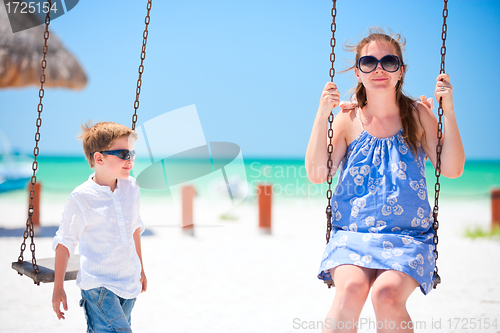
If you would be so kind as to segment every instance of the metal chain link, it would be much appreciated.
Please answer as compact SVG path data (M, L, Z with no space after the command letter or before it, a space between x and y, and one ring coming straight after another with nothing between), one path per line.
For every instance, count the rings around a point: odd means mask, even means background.
M23 241L20 248L21 252L18 258L18 263L22 263L24 259L23 255L26 248L26 240L29 235L31 240L30 249L32 253L32 265L34 273L39 273L39 268L36 261L35 252L33 217L34 209L33 202L35 197L36 171L38 168L38 164L37 159L39 152L38 146L40 138L40 128L42 123L41 116L43 109L43 105L42 101L44 96L45 71L47 63L46 58L48 47L50 16L50 9L45 18L44 46L43 47L43 58L41 64L42 72L40 78L39 102L37 110L38 110L38 115L36 123L37 131L35 135L35 146L33 151L34 159L32 166L33 175L32 175L31 179L30 202L28 212L28 217L26 223L26 228L23 235ZM51 4L51 0L47 0L49 9L52 8Z
M144 69L143 63L146 55L146 48L148 33L148 28L150 21L150 12L152 5L152 0L148 0L147 7L147 13L145 19L145 28L143 34L143 41L141 55L141 62L138 70L139 76L137 82L136 95L136 99L134 103L134 110L135 108L134 114L132 118L132 130L135 130L135 126L137 121L137 111L139 107L139 98L141 90L142 82L142 76Z
M332 143L333 139L333 118L334 120L333 109L329 116L328 120L329 124L328 135L329 140L328 149L328 162L327 160L328 174L327 179L328 187L327 196L328 202L326 210L327 221L326 242L329 242L330 235L332 228L332 209L331 205L332 191L331 187L333 178L332 173L333 163L332 159L333 145ZM334 63L335 61L335 53L334 49L336 44L335 34L336 30L336 25L335 21L337 12L336 7L336 0L332 0L333 4L332 11L331 10L332 22L331 27L332 37L330 41L330 45L332 49L330 56L330 60L331 64L330 73L331 83L335 75Z
M443 123L442 119L444 113L442 107L442 98L440 98L438 112L438 129L437 134L438 142L436 148L436 152L437 156L435 172L436 179L435 190L435 200L433 212L433 217L434 221L432 226L435 233L433 238L435 259L437 263L438 256L437 246L439 239L437 233L439 227L438 216L438 212L439 208L438 204L440 188L439 178L441 174L441 163L442 143L441 143L443 132ZM448 14L447 4L448 0L444 0L443 18L442 35L442 39L443 43L441 49L441 63L440 74L445 73L445 62L446 48L445 43L447 35L447 26L446 21ZM438 281L434 283L434 290L440 281L438 270L436 263L435 270L435 278L439 279Z

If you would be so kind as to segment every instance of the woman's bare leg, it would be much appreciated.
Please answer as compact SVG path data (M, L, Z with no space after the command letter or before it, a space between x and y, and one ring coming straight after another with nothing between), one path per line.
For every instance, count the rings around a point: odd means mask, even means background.
M413 325L410 317L406 309L406 301L418 285L418 282L407 274L393 270L378 270L375 280L372 287L372 300L377 321L377 332L381 333L388 332L413 332Z
M357 332L357 326L353 324L357 323L360 314L366 300L373 280L374 280L377 270L369 269L352 265L342 265L330 270L331 275L335 284L335 294L332 306L326 317L323 328L323 333L343 332Z

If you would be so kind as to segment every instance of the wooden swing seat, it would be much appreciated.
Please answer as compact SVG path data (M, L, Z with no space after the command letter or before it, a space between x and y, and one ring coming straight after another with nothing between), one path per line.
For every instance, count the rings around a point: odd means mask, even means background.
M31 262L25 261L21 263L17 262L12 262L12 268L17 271L21 275L25 275L31 278L38 286L40 282L45 283L49 283L54 282L55 258L51 258L37 259L37 264L39 269L39 273L35 273ZM67 268L65 275L65 281L70 280L74 280L76 279L79 268L80 255L73 255L69 260Z

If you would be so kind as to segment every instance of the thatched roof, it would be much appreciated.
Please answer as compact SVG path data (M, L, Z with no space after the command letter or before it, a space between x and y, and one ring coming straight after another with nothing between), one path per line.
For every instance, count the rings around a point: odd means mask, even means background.
M19 87L31 85L40 85L41 63L43 56L42 52L44 43L43 34L44 36L45 25L41 25L25 30L13 33L9 21L5 8L1 3L0 6L0 88L15 87ZM74 89L80 89L84 88L87 82L87 78L82 68L75 58L62 44L49 27L50 35L48 43L47 66L45 70L46 79L44 87L64 87ZM39 19L34 15L21 15L19 19L25 19L30 21Z

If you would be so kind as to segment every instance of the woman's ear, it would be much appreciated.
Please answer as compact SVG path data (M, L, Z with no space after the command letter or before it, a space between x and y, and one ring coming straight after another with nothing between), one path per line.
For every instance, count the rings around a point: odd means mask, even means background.
M361 80L357 66L356 68L355 66L354 71L356 76L358 80L358 82L361 82Z

